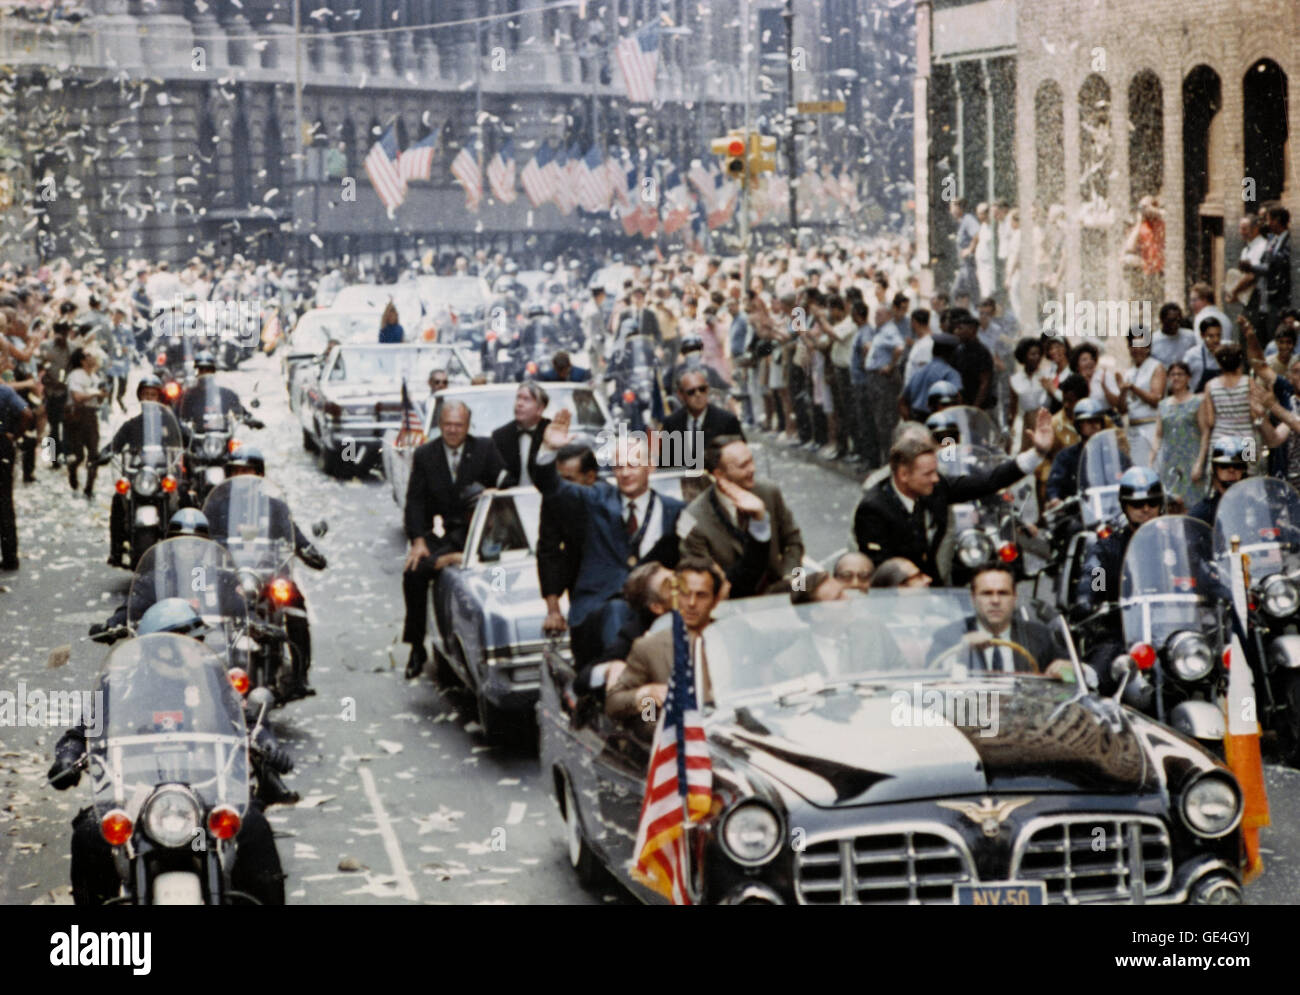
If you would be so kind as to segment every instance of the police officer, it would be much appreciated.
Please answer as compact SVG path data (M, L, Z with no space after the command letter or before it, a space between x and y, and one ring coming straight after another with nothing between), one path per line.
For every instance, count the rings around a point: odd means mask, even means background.
M19 568L16 522L13 500L14 466L17 459L17 440L33 423L34 417L27 403L9 386L0 382L0 570L13 571Z
M1119 479L1119 497L1123 518L1118 527L1095 543L1085 559L1077 586L1073 615L1079 620L1109 605L1118 605L1124 556L1134 533L1144 524L1160 516L1165 508L1165 492L1158 474L1148 467L1130 467ZM1105 694L1113 690L1115 683L1110 672L1110 662L1123 650L1122 629L1118 613L1112 613L1095 623L1099 630L1098 638L1091 639L1087 659L1098 675L1100 691Z
M1189 511L1189 515L1213 526L1219 502L1224 492L1233 484L1243 479L1248 471L1245 441L1239 438L1220 438L1213 443L1211 449L1211 492Z
M1061 450L1054 459L1046 486L1047 503L1044 510L1049 510L1078 492L1078 469L1083 448L1087 441L1104 427L1107 408L1102 402L1089 398L1084 398L1076 403L1072 416L1074 428L1080 437L1079 441Z
M948 381L940 380L932 384L927 391L927 407L930 412L937 413L947 408L962 405L963 401L960 389Z
M97 465L104 465L130 445L139 445L142 433L143 404L148 403L164 403L162 381L154 374L144 374L136 386L136 396L142 407L142 412L125 421L119 428L108 445L98 453ZM110 513L110 551L107 562L110 566L125 567L123 548L126 540L127 497L115 491L112 498ZM182 426L182 441L187 442L188 431Z
M232 412L245 424L254 429L264 429L264 423L252 416L244 407L237 393L229 387L219 387L223 410ZM197 377L214 376L217 370L216 360L212 352L202 351L194 358ZM192 387L183 394L178 407L178 416L185 417L179 413L186 411L185 400L196 389Z

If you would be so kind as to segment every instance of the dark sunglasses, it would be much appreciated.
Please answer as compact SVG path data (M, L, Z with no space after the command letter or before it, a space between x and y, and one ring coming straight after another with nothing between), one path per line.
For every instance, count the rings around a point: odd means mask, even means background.
M1159 509L1162 505L1162 501L1153 499L1144 499L1142 500L1130 500L1126 502L1127 506L1138 508Z
M855 579L863 583L868 583L872 576L872 571L860 571L856 572L850 571L838 572L834 575L836 579L847 583Z
M709 388L706 384L688 389L683 388L683 393L687 396L691 396L702 393L708 393Z

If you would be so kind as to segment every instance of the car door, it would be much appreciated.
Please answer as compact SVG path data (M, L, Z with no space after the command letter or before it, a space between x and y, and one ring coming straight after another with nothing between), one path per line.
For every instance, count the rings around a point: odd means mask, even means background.
M602 742L592 766L601 817L601 848L605 851L610 868L625 877L635 859L634 847L644 793L654 728L637 718L632 720L613 720L601 714L592 726Z

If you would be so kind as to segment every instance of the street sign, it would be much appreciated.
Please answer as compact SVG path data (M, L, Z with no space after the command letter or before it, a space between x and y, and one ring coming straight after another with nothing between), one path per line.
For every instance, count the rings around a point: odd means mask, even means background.
M846 106L845 101L835 101L797 102L797 112L801 114L831 114L844 113Z

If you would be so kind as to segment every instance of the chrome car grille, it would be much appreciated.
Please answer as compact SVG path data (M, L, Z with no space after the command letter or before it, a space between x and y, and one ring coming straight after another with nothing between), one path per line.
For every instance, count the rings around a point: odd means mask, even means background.
M882 826L871 832L852 837L811 842L795 855L795 893L800 902L810 904L952 904L956 884L973 881L973 863L966 845L957 833L938 824Z
M1010 879L1045 883L1049 903L1070 904L1089 902L1126 902L1167 891L1173 879L1173 856L1168 830L1162 821L1150 816L1078 815L1074 816L1048 816L1032 819L1021 829L1013 851Z

